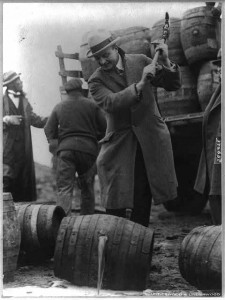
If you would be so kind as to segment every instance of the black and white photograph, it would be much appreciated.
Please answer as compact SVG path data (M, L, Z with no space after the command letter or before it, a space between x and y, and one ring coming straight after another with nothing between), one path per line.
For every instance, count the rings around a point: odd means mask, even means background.
M195 1L173 2L168 1L128 2L3 2L1 4L2 30L2 73L1 172L2 176L1 219L2 260L1 267L1 297L21 298L132 297L204 297L224 297L224 271L222 267L222 246L224 238L223 228L225 175L222 160L224 121L224 102L221 106L224 88L221 78L224 72L224 3Z

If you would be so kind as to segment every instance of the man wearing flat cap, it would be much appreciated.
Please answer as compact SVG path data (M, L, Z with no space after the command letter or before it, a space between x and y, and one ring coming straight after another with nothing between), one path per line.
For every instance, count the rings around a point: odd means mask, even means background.
M106 135L101 142L102 146L97 161L102 197L107 213L123 217L129 217L133 221L148 227L152 197L156 205L177 197L177 184L170 135L167 127L159 112L153 90L153 86L162 87L169 91L180 89L180 74L179 67L168 59L168 45L160 44L156 47L156 51L160 51L159 58L163 64L151 65L152 59L142 54L125 54L123 50L116 45L118 38L114 40L107 30L99 30L89 34L88 42L90 49L87 54L89 58L94 57L100 66L89 79L88 84L92 96L97 103L105 112L107 123Z
M221 207L222 207L221 198L222 191L221 190L221 174L222 152L221 129L221 48L218 53L218 59L211 62L217 65L219 75L220 83L213 94L204 112L202 129L203 135L203 149L201 154L199 166L196 180L195 185L195 190L202 194L208 195L213 224L216 225L220 225L222 216Z
M3 98L3 192L12 192L13 200L16 202L28 202L36 200L36 191L35 172L33 158L31 134L30 125L39 128L43 128L48 118L41 117L34 113L31 104L29 103L23 90L23 83L20 78L20 75L13 71L10 71L3 74L3 84L6 88Z
M79 78L75 78L68 81L64 86L67 93L67 98L55 106L44 129L49 145L53 140L58 139L58 146L56 150L57 156L57 168L56 172L57 190L58 197L57 204L63 208L67 215L71 215L71 209L76 171L78 174L78 178L81 189L81 214L93 214L95 205L93 187L93 183L88 180L89 176L87 175L95 163L98 152L98 140L104 136L106 125L105 118L101 110L94 101L84 97L82 93L82 82Z

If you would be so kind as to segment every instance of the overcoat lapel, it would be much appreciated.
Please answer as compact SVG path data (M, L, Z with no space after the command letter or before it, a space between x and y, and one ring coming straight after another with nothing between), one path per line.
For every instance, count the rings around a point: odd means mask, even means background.
M136 76L133 75L135 75L133 71L133 67L132 66L133 62L128 59L127 60L126 54L123 59L123 60L125 71L127 84L128 86L132 84L133 82L134 81L130 79L132 79Z
M121 87L121 89L123 89L127 87L126 81L125 78L124 78L117 73L115 72L117 71L113 70L108 72L106 71L104 71L102 72L104 77L105 77L105 80L104 80L108 87L114 91L115 89L115 83Z

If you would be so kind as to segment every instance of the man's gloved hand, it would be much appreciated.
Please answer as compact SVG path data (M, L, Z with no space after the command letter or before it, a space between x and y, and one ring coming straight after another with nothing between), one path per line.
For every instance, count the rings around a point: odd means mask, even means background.
M23 116L19 115L7 115L3 117L3 122L7 124L8 125L20 125L23 119Z

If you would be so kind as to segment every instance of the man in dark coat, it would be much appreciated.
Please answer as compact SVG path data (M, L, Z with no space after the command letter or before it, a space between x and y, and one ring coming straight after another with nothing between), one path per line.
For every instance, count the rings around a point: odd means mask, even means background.
M124 217L131 213L131 220L148 227L152 197L156 205L177 197L177 185L170 134L166 125L159 112L154 95L153 85L163 87L167 90L177 90L180 86L180 76L179 67L168 59L168 47L164 44L158 45L156 49L161 51L160 55L163 65L153 65L151 59L141 54L126 54L116 45L117 39L113 40L109 32L101 30L89 35L88 41L90 50L86 56L95 58L100 66L89 79L88 84L93 98L105 112L107 121L106 137L101 141L102 147L97 161L102 197L107 213Z
M65 84L65 89L68 95L67 99L56 105L52 112L44 129L49 143L58 138L57 157L57 169L56 171L58 195L57 204L61 206L65 211L67 215L71 214L71 208L76 171L78 173L81 190L81 214L94 214L95 201L93 187L93 181L89 182L87 178L91 178L88 173L94 165L98 154L98 139L101 139L104 135L106 127L106 122L103 113L93 100L84 97L82 93L82 80L78 79L72 79Z
M43 118L35 114L23 91L23 84L20 78L20 74L18 74L13 71L10 71L3 74L3 86L6 86L7 88L3 97L3 192L11 192L15 202L28 202L36 200L36 191L35 172L33 158L32 144L30 127L31 125L38 128L43 128L48 118Z
M203 119L203 148L201 156L196 180L195 185L195 190L202 194L205 193L209 196L209 201L213 223L217 225L221 224L221 175L222 150L221 133L221 82L213 94L204 112ZM221 80L221 49L218 54L218 59L214 62L218 67L219 76Z

